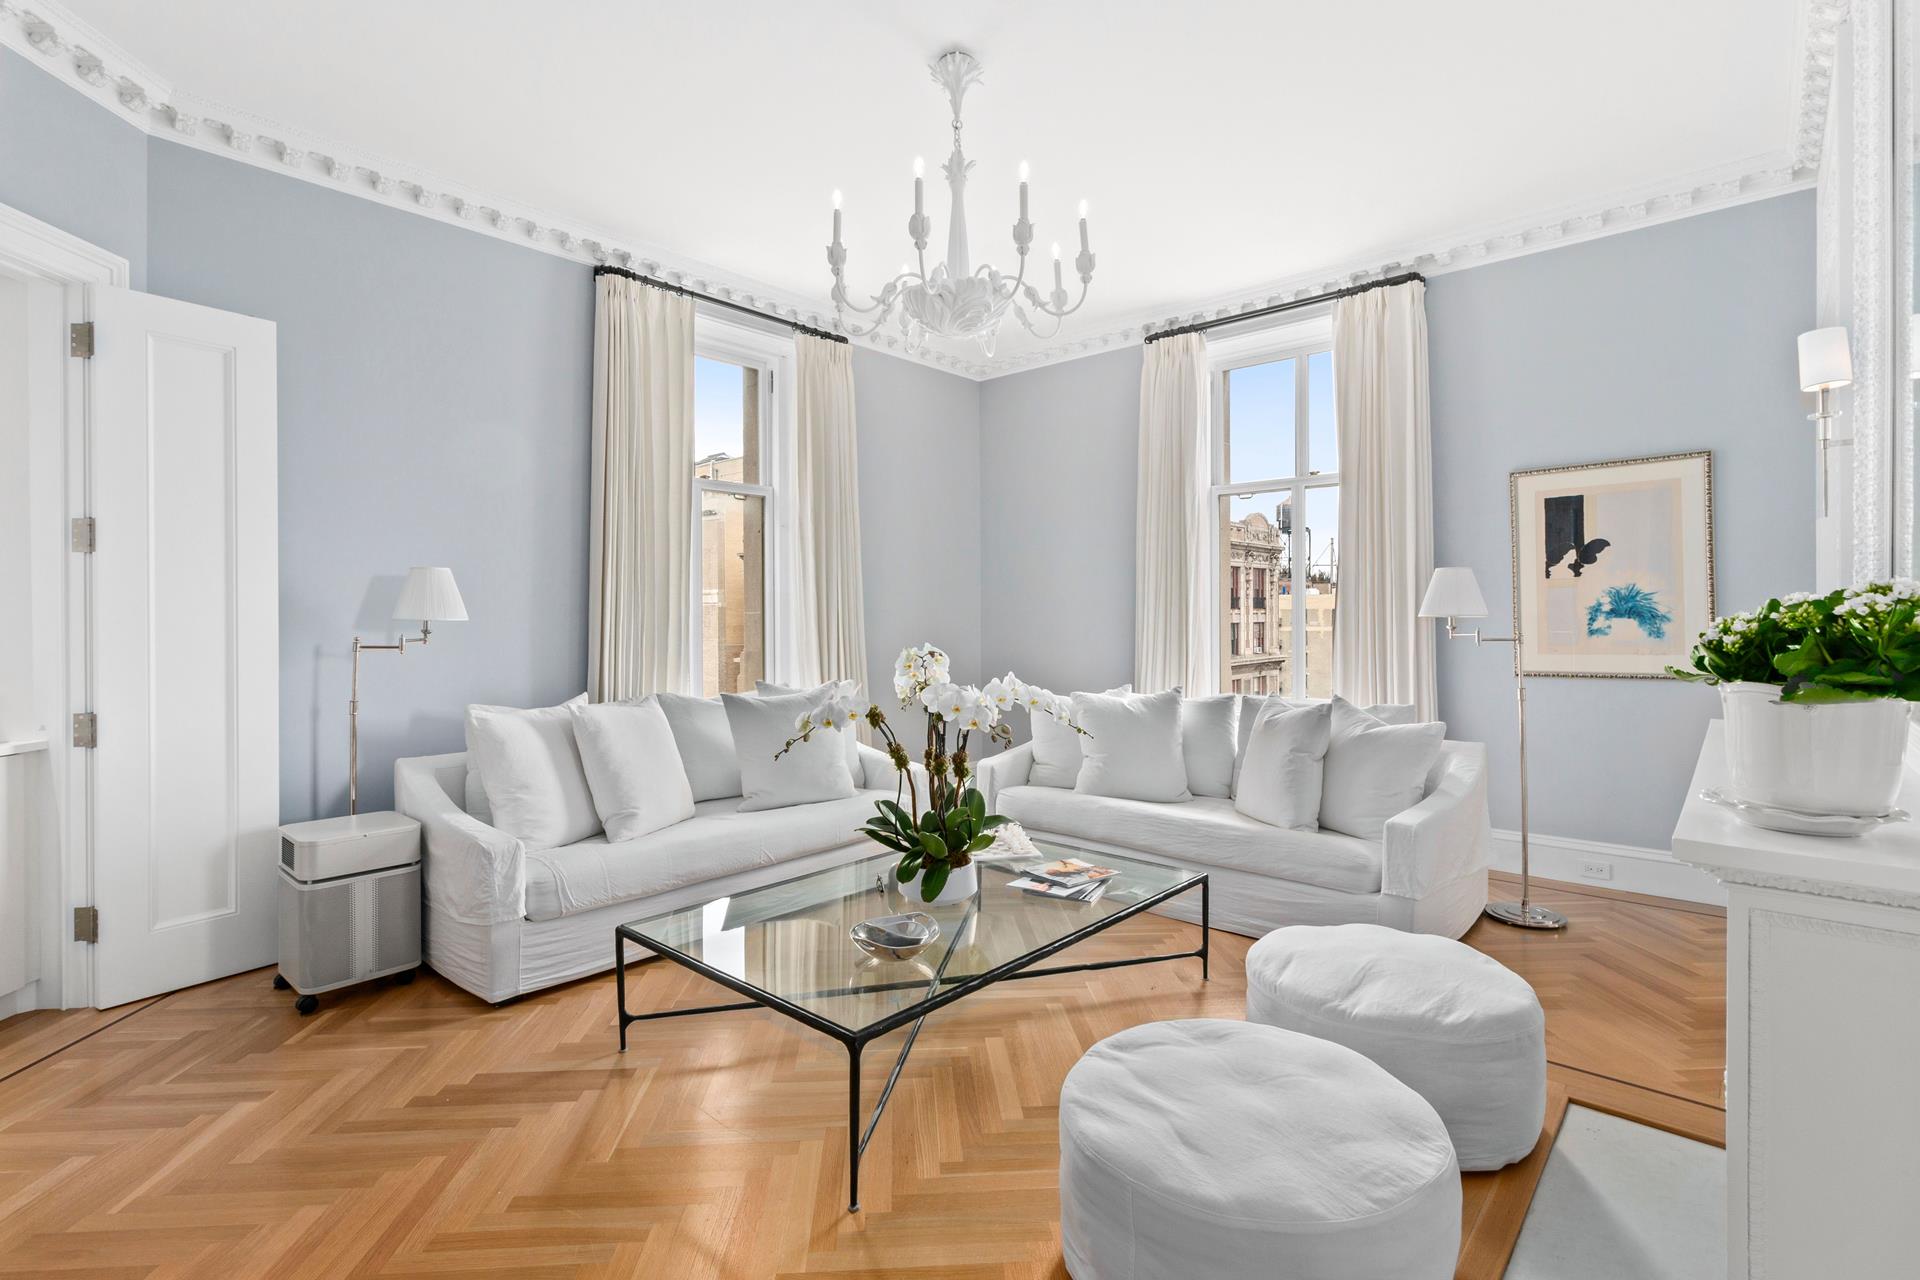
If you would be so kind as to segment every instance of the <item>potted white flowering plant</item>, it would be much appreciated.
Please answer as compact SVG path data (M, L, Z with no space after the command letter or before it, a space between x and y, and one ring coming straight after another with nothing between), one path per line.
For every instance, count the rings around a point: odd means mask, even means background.
M970 750L976 736L1006 746L1013 740L1004 714L1017 705L1072 725L1068 702L1009 673L977 687L953 683L947 654L929 643L903 650L894 670L893 688L902 708L925 713L925 741L921 756L927 792L923 798L911 755L878 705L858 700L849 684L837 686L801 718L783 752L820 729L850 728L864 722L877 732L898 774L895 799L876 802L876 816L859 830L873 841L901 855L895 877L924 903L941 905L966 899L978 889L973 856L993 844L993 831L1009 820L987 812L983 794L974 786Z
M1769 600L1758 609L1718 619L1695 643L1688 668L1669 668L1669 675L1719 686L1725 716L1730 783L1736 799L1812 814L1876 816L1892 810L1901 780L1910 702L1920 701L1920 581L1896 579L1857 585L1822 595L1796 593Z

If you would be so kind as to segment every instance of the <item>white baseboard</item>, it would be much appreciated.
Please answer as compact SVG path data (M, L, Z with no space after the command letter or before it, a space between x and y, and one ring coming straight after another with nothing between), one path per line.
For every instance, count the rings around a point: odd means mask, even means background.
M30 981L20 989L0 996L0 1021L18 1014L36 1010L41 1007L38 1001L38 981Z
M1669 851L1536 833L1530 840L1530 866L1533 877L1724 906L1727 900L1724 888L1713 876L1675 860ZM1518 874L1520 867L1519 838L1517 831L1493 830L1492 869ZM1583 864L1601 863L1611 871L1611 878L1597 878L1583 872Z

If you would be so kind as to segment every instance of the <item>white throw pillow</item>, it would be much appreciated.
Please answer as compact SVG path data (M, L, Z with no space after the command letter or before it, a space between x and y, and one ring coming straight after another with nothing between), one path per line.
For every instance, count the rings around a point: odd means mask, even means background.
M1251 732L1263 708L1270 703L1276 703L1292 708L1326 704L1317 699L1297 700L1283 698L1277 695L1240 695L1237 747L1234 768L1234 783L1236 789ZM1385 723L1399 725L1415 723L1414 707L1410 704L1377 704L1360 709Z
M742 793L741 775L726 710L718 700L674 693L661 693L656 696L671 728L695 802L738 796Z
M1440 752L1445 732L1444 722L1391 725L1336 696L1332 702L1331 738L1327 754L1320 811L1320 826L1365 840L1381 840L1385 821L1418 803L1425 795L1426 780Z
M1235 719L1238 702L1236 695L1225 694L1184 699L1181 709L1181 744L1187 772L1188 789L1195 796L1227 797L1232 794L1234 768L1238 755Z
M1031 715L1031 734L1033 758L1028 780L1029 785L1071 789L1076 785L1083 758L1081 733L1047 715L1036 713ZM1106 690L1107 695L1131 694L1131 684Z
M765 696L726 694L720 695L734 743L742 787L741 813L849 798L856 794L844 746L845 729L817 729L806 742L796 742L785 755L775 758L795 732L798 721L815 703L810 693Z
M478 766L495 828L520 839L530 852L573 844L602 830L573 735L572 708L585 702L584 693L560 706L527 710L475 704L467 709L466 730L469 760Z
M756 694L762 696L791 694L805 692L817 703L844 687L848 696L858 698L859 687L855 681L828 682L811 690L805 690L761 680L756 682ZM859 740L856 732L843 733L849 770L857 788L863 784L864 768L859 753Z
M1077 693L1073 697L1073 718L1087 732L1082 740L1083 761L1074 789L1080 793L1155 802L1191 800L1181 742L1181 691L1175 689L1152 695L1130 694L1118 695Z
M593 800L610 843L632 840L690 818L696 813L691 788L670 725L656 698L649 697L634 701L572 705L574 735Z
M1238 812L1275 827L1312 831L1319 829L1324 767L1330 741L1332 706L1324 703L1292 708L1276 699L1268 702L1251 732L1234 804Z

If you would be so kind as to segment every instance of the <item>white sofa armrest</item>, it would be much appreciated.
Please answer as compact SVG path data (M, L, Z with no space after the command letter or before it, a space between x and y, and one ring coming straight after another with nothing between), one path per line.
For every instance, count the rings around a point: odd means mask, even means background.
M458 921L477 924L500 923L525 917L525 851L521 840L483 823L465 812L441 780L442 773L464 779L465 752L397 760L395 764L396 809L422 823L425 847L424 878L425 896L433 907Z
M1024 785L1028 782L1033 761L1033 749L1030 743L1025 743L979 761L976 766L976 785L981 792L989 812L996 812L1000 793L1011 787Z
M1487 765L1485 744L1447 741L1435 765L1425 800L1385 822L1381 891L1408 899L1422 898L1437 886L1486 868L1490 863L1491 835L1487 796Z

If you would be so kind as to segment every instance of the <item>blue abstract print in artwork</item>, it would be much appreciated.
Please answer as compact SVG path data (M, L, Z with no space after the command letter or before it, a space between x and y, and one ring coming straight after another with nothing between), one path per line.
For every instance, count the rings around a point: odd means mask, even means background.
M1672 615L1656 603L1655 593L1644 590L1635 583L1605 588L1600 597L1591 604L1587 612L1587 633L1591 638L1611 635L1611 620L1630 621L1638 625L1647 637L1656 640L1665 640L1666 626L1673 621Z

